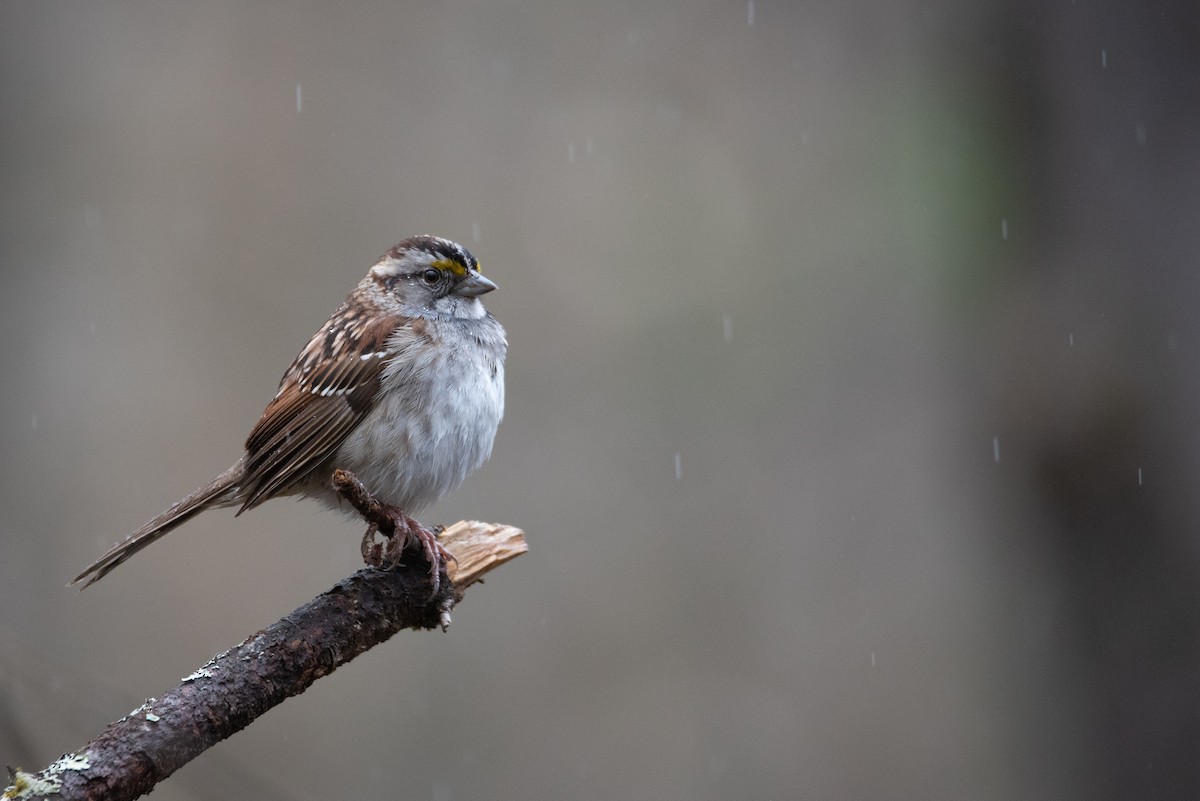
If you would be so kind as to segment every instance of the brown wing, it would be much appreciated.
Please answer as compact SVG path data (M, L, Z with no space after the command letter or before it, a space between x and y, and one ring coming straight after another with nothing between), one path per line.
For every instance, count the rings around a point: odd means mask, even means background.
M369 412L379 391L382 369L393 355L387 351L388 336L406 320L399 317L373 318L352 296L305 348L284 375L280 389L248 436L245 455L244 502L238 514L284 491L333 456L346 437Z

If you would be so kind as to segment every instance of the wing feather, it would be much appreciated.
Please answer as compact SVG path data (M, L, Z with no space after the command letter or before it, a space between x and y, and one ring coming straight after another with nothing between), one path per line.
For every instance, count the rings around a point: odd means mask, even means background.
M305 348L284 375L280 389L250 433L246 443L244 502L239 513L287 490L335 455L342 443L369 412L379 391L383 369L391 356L386 349L390 334L408 321L398 316L373 319L368 310L352 296Z

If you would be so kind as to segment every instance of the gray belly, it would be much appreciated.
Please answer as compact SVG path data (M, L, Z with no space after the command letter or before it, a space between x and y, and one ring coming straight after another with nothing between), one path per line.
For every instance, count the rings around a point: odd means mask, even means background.
M410 375L403 391L384 392L379 404L339 448L335 466L352 470L381 501L395 505L414 515L459 486L468 474L488 460L504 405L503 362L484 358L465 360L460 358L424 374L418 382Z

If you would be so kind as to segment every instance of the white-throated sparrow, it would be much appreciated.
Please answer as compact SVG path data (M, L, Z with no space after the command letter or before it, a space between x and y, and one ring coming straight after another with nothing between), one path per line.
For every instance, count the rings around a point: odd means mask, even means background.
M143 548L206 509L239 505L239 514L275 496L304 495L336 507L338 499L329 482L336 468L352 471L397 521L396 541L418 540L424 548L436 581L440 560L446 556L430 532L408 518L454 489L490 456L494 437L503 413L506 334L478 298L497 286L479 272L478 261L462 246L441 238L420 235L400 242L381 258L286 370L277 393L247 437L244 454L232 467L143 526L84 570L72 583L90 577L87 587Z

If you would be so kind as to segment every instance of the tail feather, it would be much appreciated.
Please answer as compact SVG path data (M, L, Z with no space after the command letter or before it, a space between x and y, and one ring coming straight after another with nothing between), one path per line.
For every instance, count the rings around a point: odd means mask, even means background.
M232 505L236 502L236 485L242 476L243 466L240 461L207 484L178 502L113 547L79 574L70 584L73 585L90 576L83 589L99 580L130 557L206 509Z

